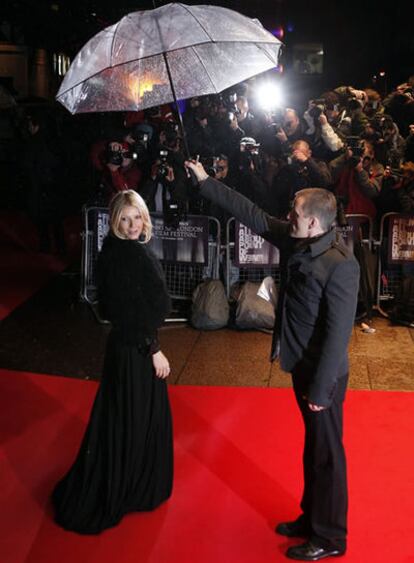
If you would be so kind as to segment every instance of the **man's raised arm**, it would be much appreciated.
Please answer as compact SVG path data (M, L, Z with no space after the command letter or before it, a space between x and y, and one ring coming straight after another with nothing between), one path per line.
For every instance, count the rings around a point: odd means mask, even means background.
M214 202L232 215L251 230L277 246L281 242L281 238L285 238L289 231L289 223L275 218L270 215L253 203L247 198L226 186L221 182L210 177L205 171L201 163L190 161L186 161L186 167L191 170L198 181L200 185L200 194L204 197Z

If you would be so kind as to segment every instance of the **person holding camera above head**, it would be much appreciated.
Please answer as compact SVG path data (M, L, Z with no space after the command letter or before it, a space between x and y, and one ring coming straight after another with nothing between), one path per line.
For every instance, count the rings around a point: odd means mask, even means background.
M344 148L344 141L327 118L330 114L332 122L334 119L334 115L337 115L338 110L331 101L322 98L315 100L309 100L308 108L304 113L303 117L308 126L307 130L305 131L306 139L311 146L313 155L317 158L322 160L329 161L338 156L337 152Z
M384 114L384 108L380 94L375 90L367 87L364 91L367 97L364 107L364 113L370 120L376 117L380 116Z
M200 163L192 162L185 163L199 181L201 195L213 201L280 250L281 285L278 299L271 355L272 361L279 356L282 369L291 373L296 400L305 425L304 466L304 489L301 504L302 513L295 521L281 523L276 528L277 533L285 536L308 538L305 543L287 548L286 555L291 559L314 561L345 554L347 537L347 498L346 461L342 438L343 403L348 379L348 358L347 349L353 326L356 308L359 278L359 266L352 253L339 239L334 226L337 211L335 196L326 189L315 188L302 190L296 194L288 221L281 221L265 212L246 198L209 177Z
M345 136L358 136L363 133L369 121L364 112L364 107L368 100L368 96L364 90L358 90L351 86L340 86L333 91L339 96L340 104L344 109L340 122L338 126L338 131Z
M82 534L97 534L106 529L117 525L127 512L152 511L171 496L173 477L173 449L171 416L166 383L170 370L169 361L162 352L156 335L170 309L170 300L161 266L148 246L152 230L150 215L142 198L133 189L117 193L110 205L110 231L104 241L98 260L98 299L102 317L112 323L107 343L102 378L79 452L70 470L56 486L52 495L56 522L65 529Z
M157 154L151 165L149 176L142 186L140 192L151 212L162 213L166 222L171 225L177 226L180 218L187 211L187 178L183 167L184 157L181 151L180 140L175 122L169 121L161 125L157 150Z
M237 167L237 171L235 175L235 182L236 190L253 202L261 206L265 206L268 198L268 186L262 176L262 165L260 153L260 146L253 137L243 137L240 142L238 155L235 159L235 163Z
M172 194L174 191L174 181L175 179L173 167L168 162L168 151L160 150L160 156L152 163L150 176L144 184L140 192L140 194L144 199L150 211L153 212L163 213L168 207L168 203L172 198Z
M378 114L371 119L369 124L366 128L363 137L374 144L376 159L384 166L390 166L395 169L403 160L406 143L400 134L397 126L389 115L383 114Z
M314 187L329 188L332 182L331 175L328 167L324 161L318 161L312 157L312 152L308 143L303 140L299 140L292 144L290 153L287 158L287 164L281 168L273 185L268 202L268 210L275 216L281 218L285 218L289 212L292 201L297 191L306 188Z
M348 137L348 146L344 153L329 163L329 167L331 171L334 185L334 191L341 202L346 214L365 214L372 218L376 217L376 207L374 201L378 196L381 190L384 171L384 167L376 161L374 147L371 142L353 137Z

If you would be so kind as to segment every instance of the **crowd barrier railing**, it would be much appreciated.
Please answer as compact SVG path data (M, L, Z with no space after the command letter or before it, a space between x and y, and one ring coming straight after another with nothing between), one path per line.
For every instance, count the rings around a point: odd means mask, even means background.
M180 223L178 231L188 237L184 243L176 237L170 237L162 238L163 223L162 216L157 214L151 214L153 223L153 249L157 254L161 253L166 259L160 258L170 295L173 300L191 300L193 291L197 285L206 279L215 279L219 278L220 256L220 224L218 220L212 217L188 215L184 221ZM104 239L109 229L109 220L108 209L104 207L85 207L83 211L83 219L81 277L80 298L91 305L99 320L97 309L97 260ZM188 320L181 318L170 318L169 321ZM197 259L196 255L201 255L203 259ZM190 233L189 225L194 225ZM183 257L183 248L187 255ZM208 229L203 229L206 223ZM178 230L174 230L175 236Z
M380 223L379 238L375 242L378 248L378 265L377 286L376 305L379 312L386 317L390 316L386 310L388 303L388 309L394 303L400 292L404 271L410 270L413 275L414 271L414 215L391 212L383 215Z
M267 276L272 276L278 288L280 284L280 269L278 261L278 256L269 252L269 245L265 247L263 244L264 240L241 225L233 217L228 220L226 225L225 254L225 268L224 274L227 297L230 297L231 286L235 283L247 281L260 282ZM240 250L240 245L236 245L236 235L235 233L237 228L244 228L250 240L246 240L243 251ZM244 253L245 259L240 260L240 256L237 256L237 251ZM252 259L257 257L257 261Z
M269 248L263 245L263 239L241 225L232 216L226 224L225 262L226 266L224 275L227 295L229 298L232 285L236 282L250 281L261 282L265 276L272 276L277 286L280 286L280 269L277 258L269 252ZM357 241L373 249L373 221L369 216L362 214L346 214L348 225L338 228L346 242L352 248ZM240 236L244 242L240 250ZM237 253L244 255L244 262Z

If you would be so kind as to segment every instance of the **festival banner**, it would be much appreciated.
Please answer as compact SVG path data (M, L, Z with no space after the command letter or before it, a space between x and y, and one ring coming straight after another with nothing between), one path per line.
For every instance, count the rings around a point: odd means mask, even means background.
M258 235L252 232L249 228L237 221L235 222L235 265L239 267L272 266L279 264L279 250L271 244Z
M106 209L102 209L97 211L96 218L96 235L97 251L99 252L101 251L104 239L109 231L109 214Z
M414 215L395 215L389 217L388 240L388 261L391 263L397 263L414 262Z
M153 227L152 238L149 244L151 249L160 261L171 263L189 263L203 265L208 265L208 218L204 216L189 216L184 220L180 221L177 228L166 225L162 214L152 213L151 216ZM96 217L96 238L97 250L99 253L102 247L103 241L109 230L109 217L107 209L97 210Z
M364 238L368 239L370 235L369 234L370 225L369 222L369 218L364 216L347 216L347 224L343 226L337 226L336 229L341 235L345 244L349 249L353 251L354 245L362 239Z
M208 218L204 216L189 215L185 219L180 221L177 228L168 225L165 222L162 214L152 213L153 233L153 237L150 243L151 248L160 261L170 263L187 263L203 265L208 265Z

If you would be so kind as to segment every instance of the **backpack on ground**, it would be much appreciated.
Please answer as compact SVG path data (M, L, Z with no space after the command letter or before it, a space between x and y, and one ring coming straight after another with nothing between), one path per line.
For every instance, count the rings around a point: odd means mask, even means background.
M277 289L274 280L270 277L266 277L263 283L247 281L243 284L237 298L237 303L235 317L235 326L240 329L272 330L275 322L275 309L277 298ZM269 300L258 295L259 289L263 289L265 283L266 292L269 296Z
M192 304L191 323L194 328L201 330L215 330L227 326L229 317L229 306L223 283L219 280L206 280L198 285L193 292L192 299Z

